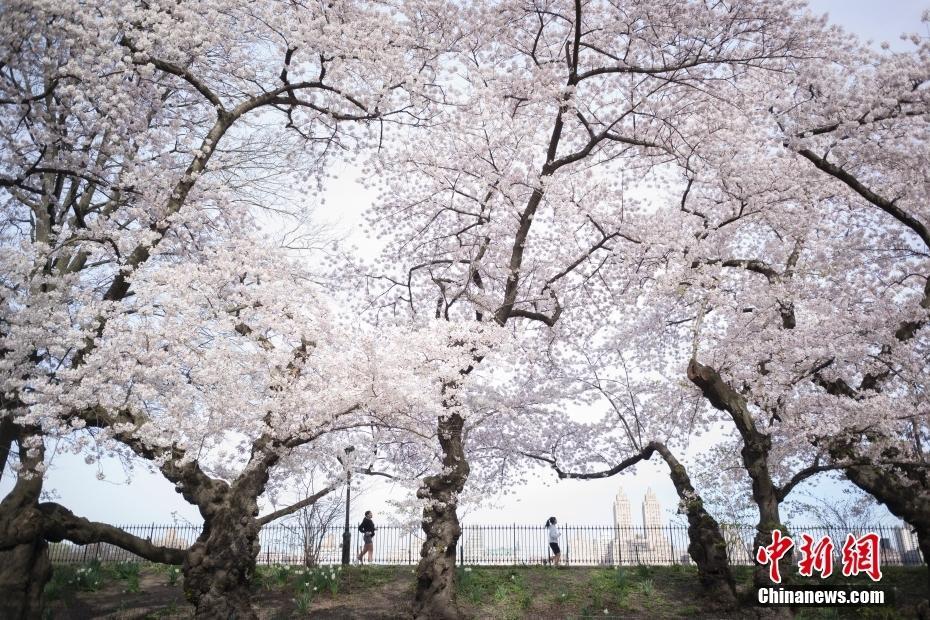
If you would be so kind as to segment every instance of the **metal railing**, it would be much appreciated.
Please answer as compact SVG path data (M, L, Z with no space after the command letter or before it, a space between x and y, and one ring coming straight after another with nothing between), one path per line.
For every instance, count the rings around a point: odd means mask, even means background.
M566 565L587 566L692 564L687 550L689 542L687 528L680 525L657 527L629 527L560 524L562 561ZM535 565L550 562L551 556L546 529L539 526L512 524L508 525L464 525L457 549L457 561L463 565ZM320 530L278 524L264 527L260 534L259 564L324 565L340 563L343 528L337 526ZM826 535L832 538L837 561L847 534L861 535L867 532L879 534L882 565L918 565L922 563L916 536L908 528L895 526L876 526L851 532L840 528L808 527L789 527L795 538L795 562L802 533L808 533L816 539ZM383 526L378 528L374 541L373 560L375 564L412 565L419 561L423 535L419 527ZM76 545L64 542L50 544L50 559L54 563L141 561L138 556L109 544ZM162 546L189 548L201 533L200 525L121 525L126 532ZM754 527L746 525L721 526L732 565L750 565L754 563ZM351 533L351 556L354 560L362 545L361 535L354 527Z

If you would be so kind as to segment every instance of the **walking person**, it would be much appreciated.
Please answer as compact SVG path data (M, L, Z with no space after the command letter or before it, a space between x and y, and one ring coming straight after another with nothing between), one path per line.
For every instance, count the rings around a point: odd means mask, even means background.
M357 557L358 562L363 563L363 558L367 552L369 564L373 561L373 538L375 534L375 526L372 519L373 515L371 511L366 511L364 518L359 527L359 532L363 534L363 546Z
M545 526L548 533L549 546L553 554L551 561L552 564L556 566L560 565L561 557L561 552L559 544L559 538L562 536L557 525L557 521L555 517L550 517L546 522Z

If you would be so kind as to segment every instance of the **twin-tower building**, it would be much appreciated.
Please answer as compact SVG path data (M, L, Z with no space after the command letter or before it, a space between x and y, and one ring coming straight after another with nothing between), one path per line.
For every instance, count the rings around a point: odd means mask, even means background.
M615 534L608 549L607 564L671 564L677 559L673 554L673 548L669 529L665 527L662 517L662 509L657 497L651 488L647 488L641 506L643 526L636 526L633 522L630 501L622 489L617 493L613 507Z

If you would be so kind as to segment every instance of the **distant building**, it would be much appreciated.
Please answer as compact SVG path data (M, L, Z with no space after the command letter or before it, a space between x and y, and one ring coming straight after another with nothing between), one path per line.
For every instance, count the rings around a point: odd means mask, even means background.
M462 555L466 564L475 563L479 563L485 559L487 546L485 534L483 528L477 527L463 529L462 542Z
M729 563L733 565L753 565L755 562L753 552L753 540L754 530L751 531L748 539L743 537L746 535L747 530L740 526L721 524L720 529L726 545L728 555Z
M180 534L176 528L169 528L163 536L155 538L152 542L156 545L176 549L185 549L192 545L192 541L187 541L187 537Z
M643 527L635 527L632 522L630 502L622 490L618 491L613 507L615 534L607 551L605 562L616 565L625 564L673 564L676 560L668 530L663 522L661 506L655 493L649 487L644 497L641 507Z
M922 561L916 531L906 523L902 521L901 525L895 529L895 536L897 545L900 555L900 561L904 564L920 564Z
M885 564L894 565L901 565L902 563L903 556L896 541L893 541L889 538L883 536L880 540L880 561ZM900 538L899 534L896 538Z
M672 564L674 560L671 542L669 536L670 532L666 529L661 516L661 507L657 497L650 487L648 488L642 505L643 521L645 528L645 535L650 562L654 564Z
M562 547L564 561L569 564L590 565L598 565L610 563L610 550L613 539L613 533L603 528L571 528L566 532Z

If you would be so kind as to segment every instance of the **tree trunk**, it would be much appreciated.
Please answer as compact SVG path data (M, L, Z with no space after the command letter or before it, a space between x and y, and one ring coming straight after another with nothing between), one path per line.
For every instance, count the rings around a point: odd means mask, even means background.
M692 359L687 367L687 376L702 392L712 406L729 414L742 438L743 446L741 453L743 464L752 482L752 495L760 513L754 540L754 550L771 544L771 534L773 530L785 530L780 520L780 499L778 489L773 482L768 465L768 460L771 447L771 437L758 431L750 413L745 398L724 381L717 371ZM768 568L764 565L756 564L753 574L753 583L756 588L772 586Z
M656 449L667 463L672 481L686 511L688 522L689 544L688 551L697 566L701 583L708 595L714 600L727 607L734 607L737 601L735 584L728 562L726 542L715 519L704 508L702 499L695 490L685 469L664 444L656 442L649 445Z
M37 620L43 617L43 590L50 578L52 570L47 550L47 544L42 537L38 536L31 541L0 553L0 617L9 620Z
M202 534L188 552L183 567L185 595L196 606L195 618L206 620L257 620L257 616L251 604L250 590L259 551L259 536L260 526L254 516L254 511L224 509L219 511L205 522Z
M761 435L745 442L741 452L744 465L752 481L752 495L759 512L753 551L772 543L772 531L777 530L788 533L780 520L780 502L777 489L772 480L768 465L768 457L771 445L770 437ZM753 583L756 588L772 586L768 566L756 563L753 574ZM790 566L790 557L779 563ZM787 575L780 566L783 583Z
M418 497L427 501L423 511L422 527L426 536L421 552L421 558L417 570L417 580L413 614L415 619L456 619L462 616L454 600L456 547L461 534L461 529L456 513L458 496L465 484L470 471L463 449L462 434L464 420L459 414L440 416L438 423L438 435L443 454L443 469L440 474L426 477L417 493Z
M43 515L37 508L43 485L43 478L35 469L44 459L44 446L40 441L29 449L30 440L40 436L38 429L17 427L17 439L20 457L20 468L16 483L10 492L0 503L0 586L0 617L12 620L26 620L41 618L43 609L42 592L51 575L51 566L48 556L48 548L43 536Z
M913 476L904 476L889 469L857 464L846 467L845 472L850 481L886 506L890 512L914 527L918 537L918 545L928 569L927 589L925 595L930 599L930 492L925 484L919 483L923 475L921 471L914 472ZM853 456L852 446L836 441L830 448L831 456L836 459L844 459Z

